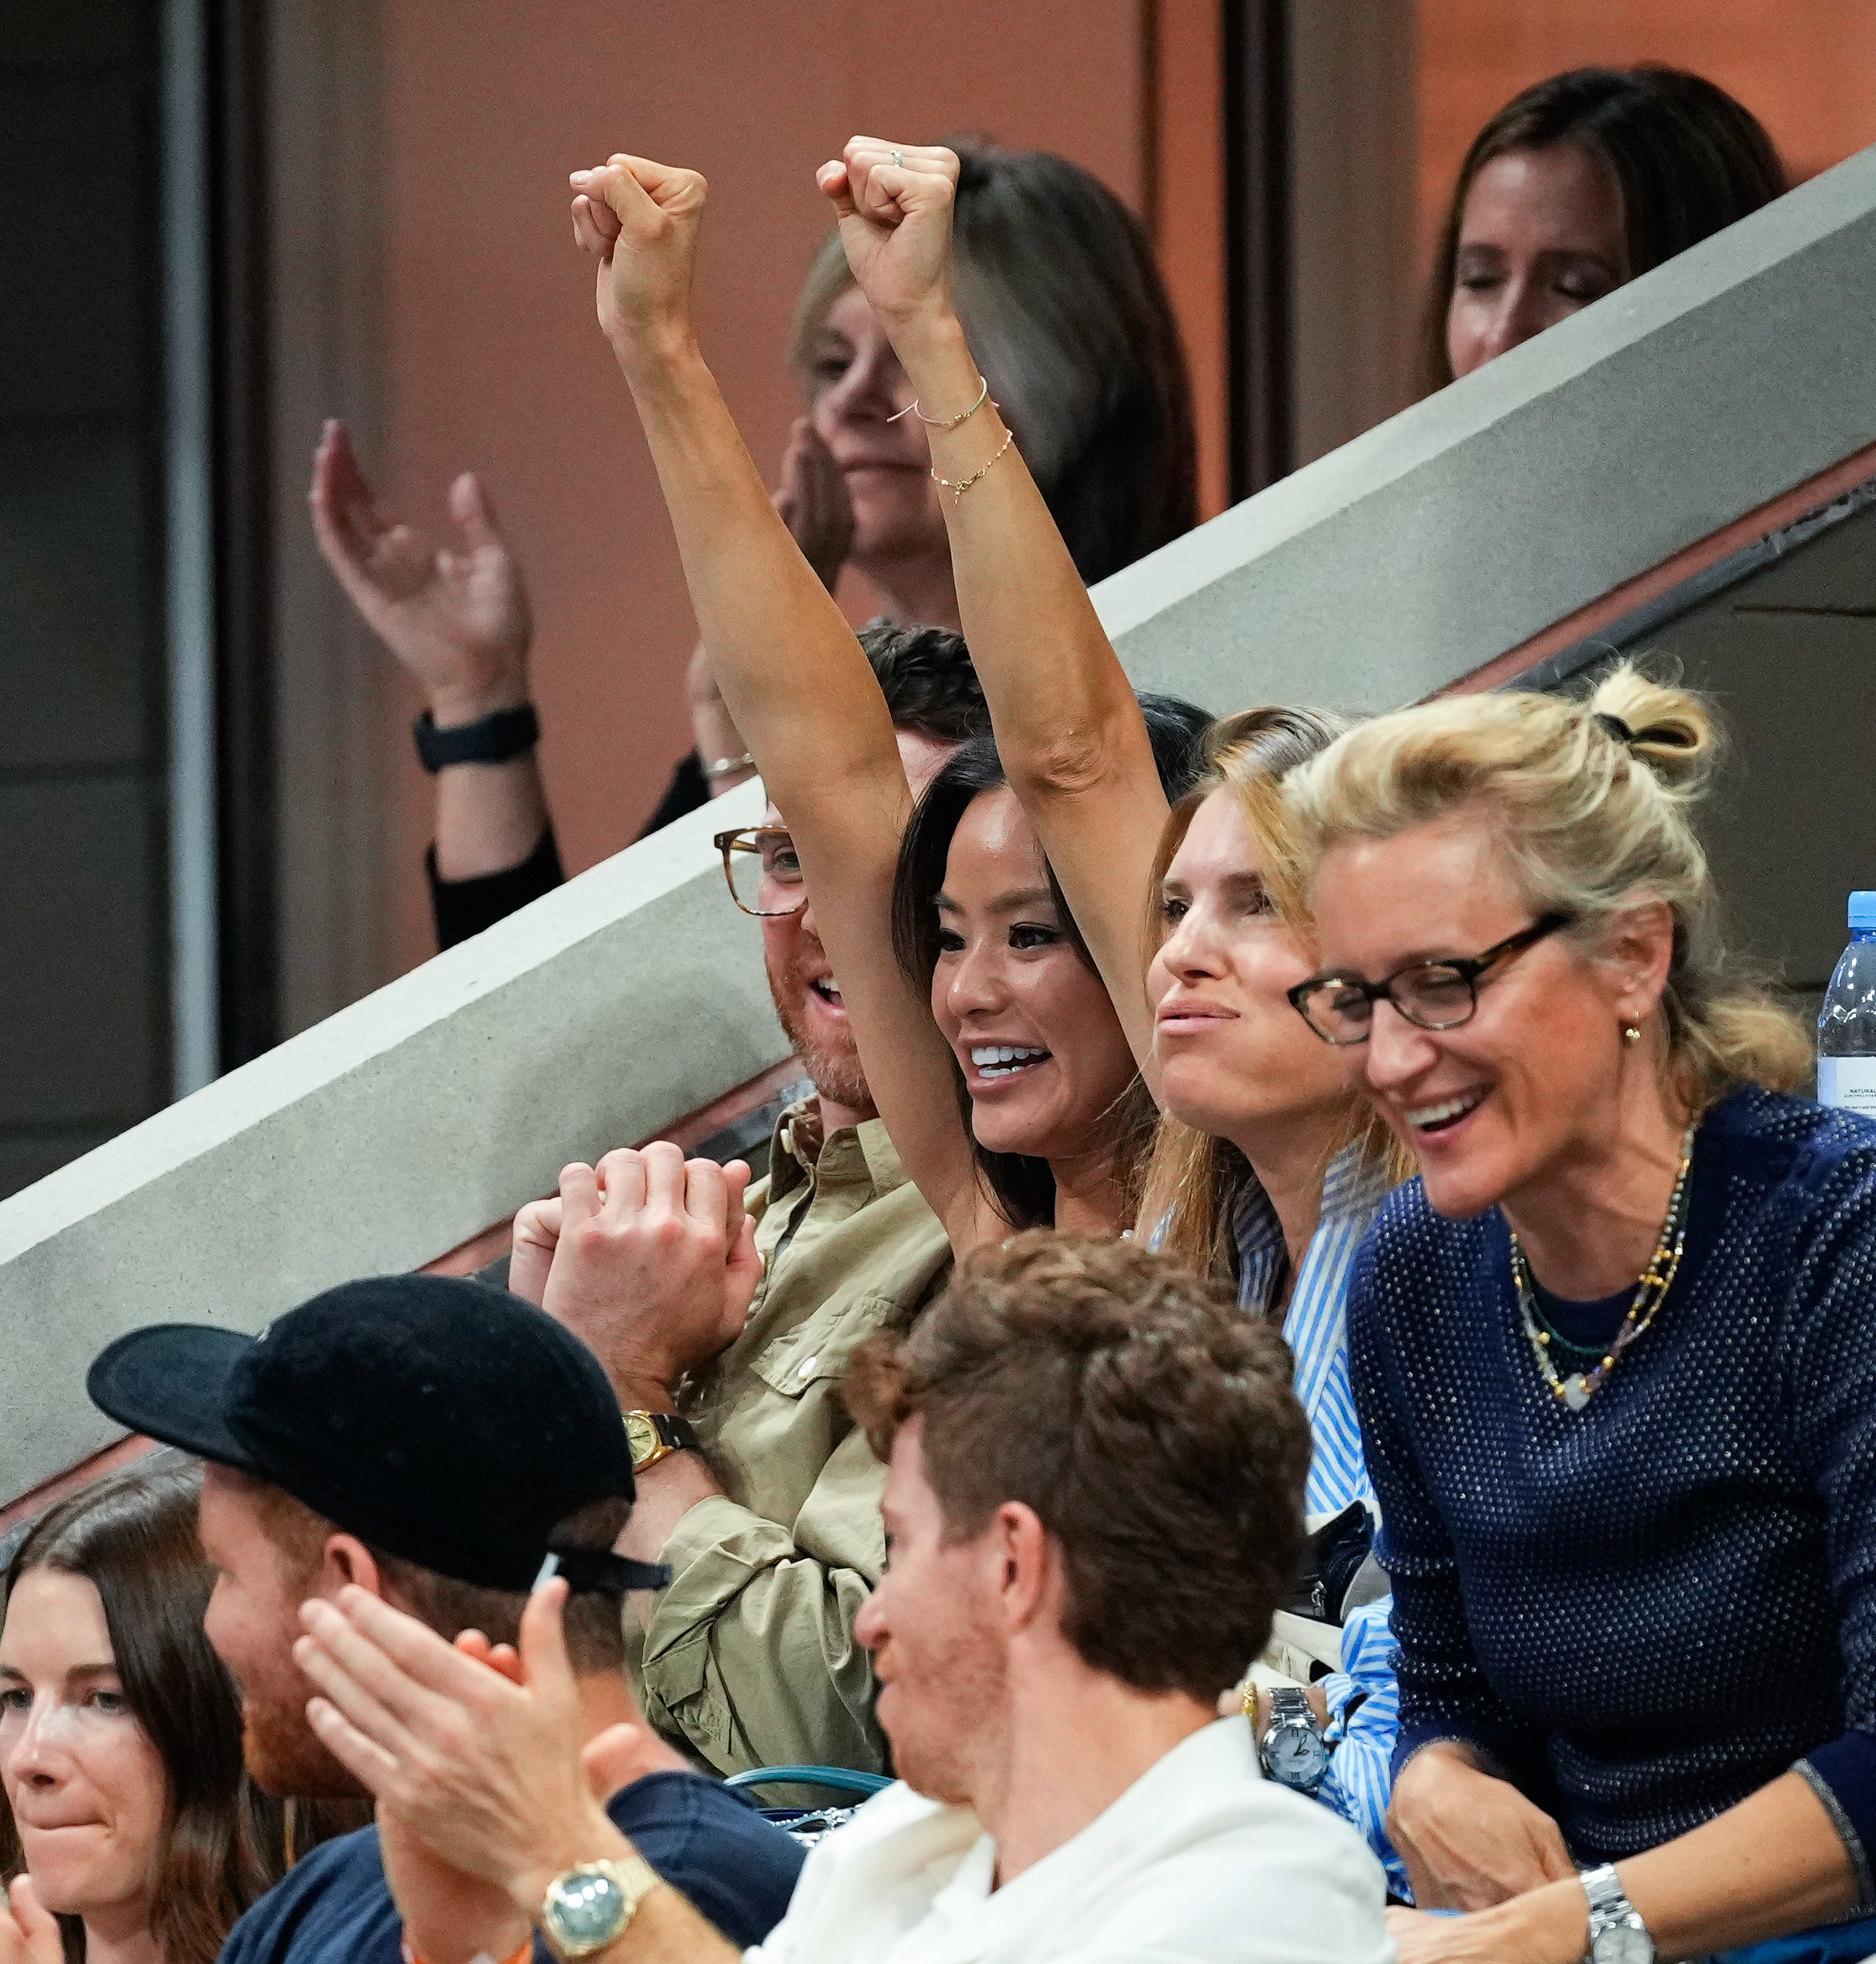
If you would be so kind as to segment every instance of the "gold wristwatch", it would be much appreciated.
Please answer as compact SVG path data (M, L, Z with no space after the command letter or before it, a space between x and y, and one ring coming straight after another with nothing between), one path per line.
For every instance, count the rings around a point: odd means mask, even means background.
M701 1450L701 1442L695 1429L688 1420L679 1414L629 1410L622 1414L636 1475L672 1453L685 1449Z
M660 1885L661 1878L635 1853L623 1860L605 1860L578 1864L556 1876L547 1887L538 1924L549 1947L564 1964L571 1964L615 1943L630 1924L644 1897Z

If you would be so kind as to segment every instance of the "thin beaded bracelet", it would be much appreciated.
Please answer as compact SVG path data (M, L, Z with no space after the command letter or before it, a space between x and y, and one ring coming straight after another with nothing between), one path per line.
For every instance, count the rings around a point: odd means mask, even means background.
M968 409L948 419L936 419L925 416L917 398L906 408L888 418L888 423L895 422L907 414L913 414L927 427L948 432L960 426L982 407L988 399L988 380L980 374L980 394ZM992 403L991 406L1000 408L1000 404Z
M956 482L942 478L934 467L930 475L941 488L952 492L954 506L960 502L964 493L984 477L1009 449L1013 441L1013 431L1007 432L1004 443L989 461L966 479Z

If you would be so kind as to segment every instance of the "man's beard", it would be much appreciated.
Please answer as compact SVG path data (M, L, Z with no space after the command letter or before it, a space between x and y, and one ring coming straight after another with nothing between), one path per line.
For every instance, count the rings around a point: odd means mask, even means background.
M797 953L779 968L772 962L766 971L776 1012L790 1044L821 1096L850 1108L870 1109L872 1103L850 1029L844 1040L832 1039L813 1030L808 1022L803 1000L809 987L801 973L803 948L798 942Z
M281 1799L337 1799L369 1797L368 1789L329 1752L311 1731L302 1706L293 1710L262 1706L244 1694L243 1703L243 1758L249 1775L264 1792Z

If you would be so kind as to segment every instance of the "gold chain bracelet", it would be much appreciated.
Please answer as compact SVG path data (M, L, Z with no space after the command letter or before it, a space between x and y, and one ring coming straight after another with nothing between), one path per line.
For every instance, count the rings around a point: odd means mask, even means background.
M933 481L942 488L952 493L955 508L966 491L982 479L1010 448L1013 441L1013 431L1007 431L1004 442L993 457L976 471L962 480L955 481L946 480L940 476L935 467L930 472Z

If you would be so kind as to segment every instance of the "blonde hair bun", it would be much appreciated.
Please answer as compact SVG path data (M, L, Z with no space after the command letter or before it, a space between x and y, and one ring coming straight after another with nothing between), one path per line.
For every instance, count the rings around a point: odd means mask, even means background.
M1690 802L1704 794L1724 749L1722 732L1704 699L1688 689L1653 679L1626 660L1610 671L1596 686L1582 707L1591 718L1610 717L1621 723L1631 733L1627 745L1632 754L1646 764L1664 790L1680 802Z
M1519 690L1446 695L1358 726L1288 776L1283 797L1296 820L1300 874L1310 884L1323 853L1347 842L1383 839L1464 813L1488 823L1532 914L1563 913L1581 942L1640 898L1665 903L1675 918L1675 955L1662 1005L1667 1030L1667 1068L1682 1096L1701 1105L1741 1080L1782 1091L1804 1083L1811 1068L1810 1036L1798 1018L1724 945L1712 875L1687 811L1710 782L1723 746L1717 719L1698 695L1621 662L1583 700Z

